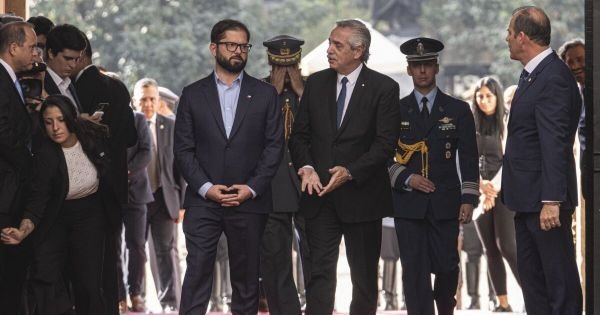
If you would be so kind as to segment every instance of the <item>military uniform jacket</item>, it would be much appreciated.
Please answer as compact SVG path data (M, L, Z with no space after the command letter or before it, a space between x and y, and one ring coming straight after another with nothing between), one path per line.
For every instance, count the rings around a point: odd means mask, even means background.
M477 143L473 116L467 103L451 97L438 90L427 122L422 120L420 111L414 92L400 100L401 118L401 127L397 150L397 154L403 154L404 150L400 147L400 143L410 145L424 141L428 149L428 178L435 184L435 191L428 194L405 187L406 179L412 174L422 174L422 160L420 151L415 152L410 159L403 164L398 163L396 157L389 165L389 172L393 194L395 217L411 219L424 219L430 202L434 219L457 219L461 203L468 203L477 206L479 191L478 185L479 179Z
M273 212L297 212L300 196L300 183L296 172L293 166L286 139L285 147L282 160L271 184L273 197ZM299 98L289 84L286 83L282 92L278 97L278 103L283 112L284 105L289 104L294 117L296 113L299 103ZM270 77L263 79L270 83Z

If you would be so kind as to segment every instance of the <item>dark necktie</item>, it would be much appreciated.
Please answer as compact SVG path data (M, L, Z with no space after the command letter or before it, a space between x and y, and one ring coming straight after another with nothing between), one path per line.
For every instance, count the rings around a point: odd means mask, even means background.
M518 89L521 89L526 81L529 75L529 72L524 69L523 69L522 73L521 73L518 85Z
M343 77L341 81L342 85L337 101L337 127L339 128L341 124L342 120L344 107L345 103L346 93L346 84L348 81L347 77Z
M428 120L429 116L429 109L427 105L428 103L428 99L425 97L423 97L422 100L422 106L421 113L421 117L424 122Z

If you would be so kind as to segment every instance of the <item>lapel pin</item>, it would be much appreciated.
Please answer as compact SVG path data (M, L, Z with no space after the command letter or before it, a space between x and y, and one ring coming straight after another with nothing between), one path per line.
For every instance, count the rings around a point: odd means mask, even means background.
M252 95L247 95L247 98L250 99L252 98Z
M160 124L159 128L161 129L161 130L165 128L164 124Z
M104 157L105 153L103 152L102 151L99 155L100 157Z
M364 87L366 85L363 83L362 82L361 87Z

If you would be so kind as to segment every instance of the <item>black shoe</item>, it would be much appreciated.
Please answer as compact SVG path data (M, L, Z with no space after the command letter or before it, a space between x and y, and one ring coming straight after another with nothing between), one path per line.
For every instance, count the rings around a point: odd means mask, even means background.
M500 305L493 310L493 312L513 312L513 311L510 305L508 305L505 307L504 307Z
M470 310L481 309L479 299L477 298L472 298L471 303L467 309Z

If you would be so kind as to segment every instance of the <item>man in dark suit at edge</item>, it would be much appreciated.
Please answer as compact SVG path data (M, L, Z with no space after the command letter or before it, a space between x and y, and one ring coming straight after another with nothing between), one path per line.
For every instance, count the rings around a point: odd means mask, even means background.
M336 269L341 238L344 237L353 286L350 314L355 315L376 314L378 292L377 275L381 240L382 218L392 214L392 201L386 163L392 156L399 131L399 85L390 78L366 67L371 37L366 25L357 20L343 20L337 22L329 37L329 47L327 52L330 68L313 74L308 78L289 142L293 162L301 179L301 190L300 213L306 220L306 233L311 258L307 261L311 274L307 284L306 315L318 315L331 314L334 307L336 280Z
M410 314L435 315L434 302L440 315L453 314L456 303L454 298L458 282L459 268L458 244L459 224L471 222L473 207L479 203L479 180L478 157L474 119L468 104L445 94L437 87L436 76L439 71L438 54L444 47L440 41L434 39L419 37L407 41L400 46L408 61L407 72L413 79L414 91L400 101L401 121L397 152L389 168L389 178L393 189L395 225L403 274L407 310ZM431 283L431 274L436 275L433 289Z
M576 81L569 69L550 47L551 27L549 18L540 7L527 6L514 10L508 27L506 39L511 59L519 61L524 67L512 104L508 127L507 141L503 163L502 186L502 197L505 204L516 212L515 221L517 248L517 260L527 314L571 315L582 313L582 292L577 268L571 227L573 211L578 204L577 184L573 148L582 102Z
M7 228L17 226L21 220L23 208L23 198L26 194L30 179L31 155L29 148L31 141L31 125L20 83L17 79L16 73L31 69L35 54L36 38L33 25L25 22L20 21L5 24L0 27L0 200L0 232ZM29 253L27 248L28 242L16 246L4 244L6 235L2 235L2 242L0 242L0 310L9 314L18 314L21 303L22 289L25 277ZM26 219L19 229L29 234L33 228L33 223Z
M175 137L175 152L177 163L189 185L184 205L186 212L183 224L188 252L186 273L183 285L180 314L205 314L210 296L217 244L222 231L227 236L233 292L231 310L233 314L255 315L258 310L258 289L260 241L269 213L272 209L271 181L279 166L284 142L280 108L277 102L277 91L269 84L252 77L243 71L251 48L249 31L242 22L227 19L218 22L212 27L209 49L216 62L215 71L208 76L184 88L177 113Z

